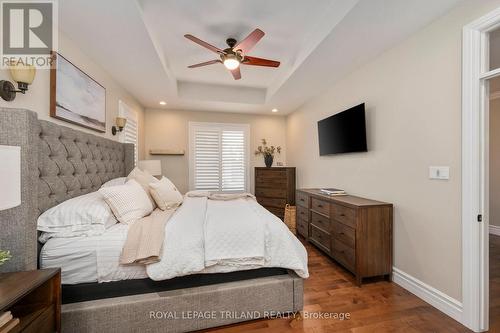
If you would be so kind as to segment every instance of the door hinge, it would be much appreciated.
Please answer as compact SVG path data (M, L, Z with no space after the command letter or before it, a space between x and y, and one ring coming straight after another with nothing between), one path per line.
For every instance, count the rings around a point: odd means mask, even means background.
M480 222L482 222L482 214L479 214L477 217L477 221Z

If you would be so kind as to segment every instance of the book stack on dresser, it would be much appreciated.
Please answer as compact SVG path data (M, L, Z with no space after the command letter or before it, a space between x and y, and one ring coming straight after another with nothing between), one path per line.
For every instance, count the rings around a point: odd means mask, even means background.
M318 189L302 189L297 191L297 232L340 264L355 275L357 284L361 285L363 278L377 276L390 277L392 270L392 231L393 209L392 204L353 196L348 195L332 196L323 193Z
M11 312L11 311L0 312L0 333L4 333L11 332L18 326L20 321L19 318L14 318Z

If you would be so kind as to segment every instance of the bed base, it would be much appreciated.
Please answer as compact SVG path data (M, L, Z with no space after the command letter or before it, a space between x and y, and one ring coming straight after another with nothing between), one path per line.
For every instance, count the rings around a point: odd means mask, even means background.
M288 313L294 313L303 310L303 280L294 273L290 271L288 274L206 286L153 293L66 304L62 306L62 332L82 333L113 332L188 332L272 316L281 316Z

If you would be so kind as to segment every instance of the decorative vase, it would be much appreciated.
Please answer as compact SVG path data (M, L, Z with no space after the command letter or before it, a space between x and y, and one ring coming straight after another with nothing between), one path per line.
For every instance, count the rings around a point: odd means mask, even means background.
M265 155L264 156L264 160L266 167L270 168L272 166L273 162L273 156L269 154Z

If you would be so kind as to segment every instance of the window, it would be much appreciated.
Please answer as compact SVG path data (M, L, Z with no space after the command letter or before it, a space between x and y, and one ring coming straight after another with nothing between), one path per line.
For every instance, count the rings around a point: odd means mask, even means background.
M189 122L189 139L190 143L189 158L190 190L197 190L226 192L243 192L248 191L249 183L248 163L249 157L249 125L245 124L233 124L199 123Z
M135 165L137 165L138 159L138 119L137 114L135 111L122 101L120 99L119 104L119 116L127 119L125 127L120 134L120 141L124 143L130 143L134 144L135 149L134 150L134 157Z

